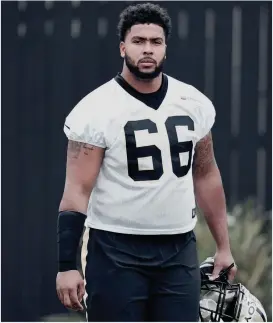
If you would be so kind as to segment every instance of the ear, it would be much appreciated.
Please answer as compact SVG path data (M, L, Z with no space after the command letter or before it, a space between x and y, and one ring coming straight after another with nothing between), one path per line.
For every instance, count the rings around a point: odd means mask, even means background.
M119 44L120 50L120 55L123 59L125 56L125 43L124 42L120 42L120 46Z

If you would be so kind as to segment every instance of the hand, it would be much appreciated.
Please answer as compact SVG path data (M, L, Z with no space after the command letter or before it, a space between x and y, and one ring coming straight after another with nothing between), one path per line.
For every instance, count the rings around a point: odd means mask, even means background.
M77 311L83 310L83 307L80 302L82 301L85 292L84 281L81 275L78 270L72 270L64 272L58 272L56 280L56 287L58 296L63 305L70 309Z
M233 263L234 263L234 266L229 270L228 275L228 279L229 281L233 281L237 272L237 266L236 266L230 250L226 251L227 250L223 251L219 250L221 251L217 251L214 257L214 269L212 274L210 278L210 280L214 280L218 278L220 272L228 267Z

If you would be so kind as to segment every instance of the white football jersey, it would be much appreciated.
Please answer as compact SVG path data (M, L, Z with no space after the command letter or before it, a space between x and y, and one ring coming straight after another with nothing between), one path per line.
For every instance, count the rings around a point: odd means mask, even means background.
M195 200L192 173L192 165L195 145L203 137L208 134L214 122L215 112L212 102L194 87L168 76L168 88L165 98L157 110L153 109L131 95L118 84L114 78L87 95L76 105L66 119L64 129L69 140L78 141L105 148L105 157L97 181L90 198L87 214L86 225L88 227L114 232L132 234L175 234L187 232L193 229L196 223L195 208Z

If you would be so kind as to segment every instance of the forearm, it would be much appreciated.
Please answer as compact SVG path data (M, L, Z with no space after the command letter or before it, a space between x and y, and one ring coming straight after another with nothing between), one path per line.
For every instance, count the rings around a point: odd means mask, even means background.
M217 250L228 250L230 247L227 220L225 195L219 170L216 164L211 169L206 175L195 178L194 183L195 195L197 204L203 212L205 219L217 245Z
M74 211L81 212L81 213L86 215L90 196L90 192L85 192L80 188L76 188L74 187L73 189L67 188L64 193L61 202L60 201L59 211L67 211L65 210Z
M62 199L60 204L59 211L57 227L58 241L58 253L59 271L65 271L75 269L77 269L76 259L77 257L77 253L81 237L84 229L84 225L86 218L87 208L89 199L89 195L82 192L82 191L75 188L74 190L69 190L65 191Z
M58 245L58 251L59 271L64 271L74 269L76 269L76 259L79 243L83 232L90 196L100 170L104 154L104 150L105 149L88 144L69 140L68 144L66 172L66 177L64 191L62 199L60 203L57 227Z

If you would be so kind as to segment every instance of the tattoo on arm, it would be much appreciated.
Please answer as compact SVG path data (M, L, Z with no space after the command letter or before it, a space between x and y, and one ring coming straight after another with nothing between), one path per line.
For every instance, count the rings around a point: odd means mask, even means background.
M84 144L83 146L84 150L84 154L87 155L93 150L94 150L94 146L88 145L89 144Z
M94 146L89 145L85 143L78 142L70 140L69 139L68 146L68 156L71 158L77 159L79 156L82 150L83 150L85 155L88 155L93 149L94 151Z
M213 142L211 132L210 133L200 140L196 145L195 149L195 153L193 163L193 175L196 177L202 176L207 174L211 168L212 165L216 165L215 156L214 158Z

